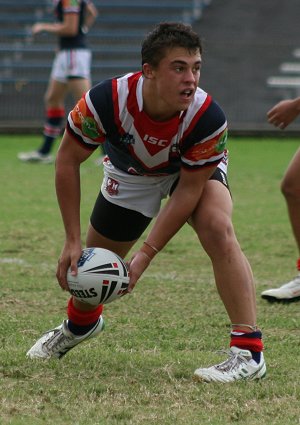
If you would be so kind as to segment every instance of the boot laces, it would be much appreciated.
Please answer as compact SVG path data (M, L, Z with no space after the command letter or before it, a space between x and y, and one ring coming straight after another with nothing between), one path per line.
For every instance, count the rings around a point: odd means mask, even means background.
M217 352L220 353L224 353L226 354L230 357L223 362L215 366L216 369L222 372L227 372L232 371L239 368L239 366L247 361L245 357L238 353L233 353L232 351L228 350L221 350Z
M64 348L69 345L73 338L66 336L62 331L62 329L53 329L53 334L49 339L44 342L43 347L45 350L51 352L54 346L58 351Z

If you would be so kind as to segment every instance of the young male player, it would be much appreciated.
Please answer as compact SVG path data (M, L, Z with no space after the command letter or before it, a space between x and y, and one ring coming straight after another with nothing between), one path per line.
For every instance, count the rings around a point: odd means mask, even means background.
M147 36L142 45L142 71L104 81L91 89L69 114L68 123L56 160L56 190L66 234L65 243L57 266L57 278L61 288L68 290L66 275L69 265L75 275L82 248L80 237L80 166L98 146L104 143L107 156L104 162L104 180L92 213L86 241L87 247L104 247L124 257L140 237L153 218L157 215L154 225L147 238L131 260L129 293L133 290L138 280L154 258L187 221L193 227L203 247L211 259L217 287L232 324L230 347L227 360L217 365L195 370L195 378L203 381L230 382L242 379L260 379L266 374L263 352L262 334L256 325L256 308L252 272L235 236L231 218L232 202L227 182L227 153L225 148L227 135L227 123L223 112L210 96L198 87L202 54L202 46L198 35L188 26L178 23L161 23ZM76 345L100 332L103 326L102 305L95 308L70 297L68 305L68 319L56 328L45 333L27 353L30 358L59 358ZM161 210L161 200L166 197L168 201Z

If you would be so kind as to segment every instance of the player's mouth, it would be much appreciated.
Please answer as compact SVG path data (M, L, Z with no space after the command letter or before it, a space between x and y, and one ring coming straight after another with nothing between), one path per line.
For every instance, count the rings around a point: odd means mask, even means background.
M180 96L186 100L190 100L192 99L194 94L194 90L192 89L186 89L180 92Z

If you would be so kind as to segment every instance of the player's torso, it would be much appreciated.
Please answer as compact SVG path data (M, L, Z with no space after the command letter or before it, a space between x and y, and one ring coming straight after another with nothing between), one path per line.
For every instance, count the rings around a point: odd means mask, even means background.
M54 0L54 11L56 18L59 22L63 22L65 15L69 13L78 14L79 16L78 32L75 36L65 37L59 37L59 43L60 49L69 49L86 48L86 38L81 29L84 23L84 18L86 6L86 0Z
M187 112L183 112L168 121L160 122L151 120L143 110L142 85L144 80L139 73L112 80L110 108L95 105L101 122L106 132L106 150L112 162L124 171L140 174L170 174L178 171L181 163L180 159L186 148L186 142L194 130L196 121L195 117L208 97L206 93L200 90L196 94L195 100Z

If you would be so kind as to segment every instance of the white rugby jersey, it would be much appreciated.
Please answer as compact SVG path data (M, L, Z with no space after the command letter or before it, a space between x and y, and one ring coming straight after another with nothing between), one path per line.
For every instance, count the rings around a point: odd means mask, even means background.
M114 166L130 174L145 175L168 175L179 171L181 166L193 170L202 167L217 166L226 154L227 124L225 116L221 108L206 92L198 87L193 101L187 110L166 121L160 122L152 120L143 110L143 101L142 92L143 78L142 73L138 72L106 80L93 87L77 104L69 114L67 128L69 134L83 146L88 149L95 150L100 144L105 143L105 150Z

